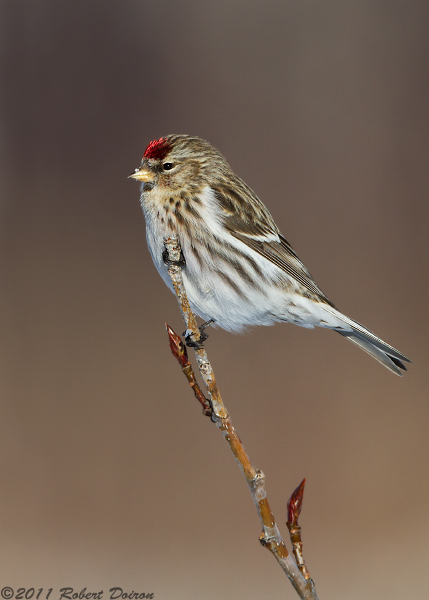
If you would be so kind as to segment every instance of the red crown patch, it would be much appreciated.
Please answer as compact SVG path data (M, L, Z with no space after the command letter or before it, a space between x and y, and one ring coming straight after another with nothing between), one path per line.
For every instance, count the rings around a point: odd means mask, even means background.
M167 140L166 138L160 138L160 139L152 141L147 147L144 154L143 158L156 159L162 160L166 155L171 148L171 144Z

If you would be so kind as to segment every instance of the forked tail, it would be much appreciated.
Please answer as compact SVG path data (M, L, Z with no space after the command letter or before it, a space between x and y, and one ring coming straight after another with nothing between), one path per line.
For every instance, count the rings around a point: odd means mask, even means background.
M351 328L351 330L345 330L337 328L335 330L340 334L359 346L394 373L402 377L402 371L408 371L402 361L411 362L405 355L383 341L370 331L358 323L342 315L341 315L344 320L345 324Z

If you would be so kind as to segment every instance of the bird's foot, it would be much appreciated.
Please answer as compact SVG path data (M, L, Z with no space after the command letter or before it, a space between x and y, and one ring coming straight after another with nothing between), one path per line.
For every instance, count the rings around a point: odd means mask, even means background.
M203 331L216 321L214 319L210 319L204 323L199 327L200 336L198 340L193 339L194 335L192 331L188 329L182 334L185 338L186 346L191 347L197 349L201 349L204 347L203 344L208 338L208 334Z
M186 266L186 262L182 250L180 254L180 258L178 261L170 260L169 257L167 249L165 249L162 254L163 261L166 266L168 267L173 266L177 266L183 268Z

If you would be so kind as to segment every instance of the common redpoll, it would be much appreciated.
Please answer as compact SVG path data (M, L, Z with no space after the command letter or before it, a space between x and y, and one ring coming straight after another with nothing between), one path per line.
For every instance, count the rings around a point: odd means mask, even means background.
M268 210L255 194L232 170L223 156L207 142L199 138L185 135L170 135L151 142L146 149L140 166L130 177L141 181L141 203L146 220L148 246L157 269L168 286L173 289L164 259L164 239L174 236L179 240L184 257L183 280L192 309L205 320L212 320L225 330L240 331L247 326L272 324L279 321L289 322L309 328L317 326L333 329L359 346L397 375L407 368L401 361L410 362L408 358L358 323L341 314L315 283L310 274L280 232Z

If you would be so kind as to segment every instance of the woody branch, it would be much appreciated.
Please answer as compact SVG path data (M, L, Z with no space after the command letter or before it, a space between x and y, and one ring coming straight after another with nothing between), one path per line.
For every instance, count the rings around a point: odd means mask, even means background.
M204 414L210 414L212 420L222 433L229 445L245 477L261 521L263 531L259 539L263 546L269 549L291 582L300 597L304 600L317 600L317 596L314 583L311 579L304 576L294 558L288 551L276 523L267 499L264 474L253 466L232 423L217 387L213 370L204 348L198 347L194 348L197 362L201 375L208 392L209 398L207 403L195 379L191 364L187 356L186 348L180 338L167 325L171 350L179 362L197 398L203 406ZM184 285L182 275L183 257L179 241L173 238L168 238L164 243L166 252L165 257L169 275L173 284L187 329L187 335L195 342L199 342L200 334L195 315L191 309Z

